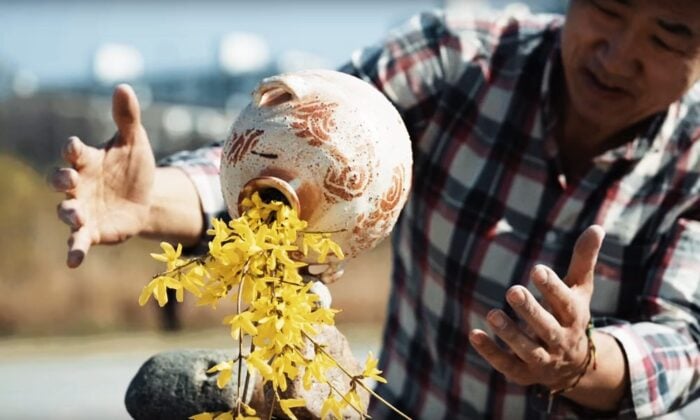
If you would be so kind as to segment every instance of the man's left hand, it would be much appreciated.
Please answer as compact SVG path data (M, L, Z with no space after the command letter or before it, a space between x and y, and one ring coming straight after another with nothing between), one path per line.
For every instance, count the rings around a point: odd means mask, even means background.
M552 390L561 390L573 385L585 367L588 355L588 346L586 331L590 318L590 304L593 291L594 268L604 235L603 228L595 225L588 228L577 240L567 275L561 280L548 266L536 265L531 272L531 280L540 291L549 310L545 309L525 287L519 285L511 287L506 293L506 299L522 322L521 326L500 309L493 309L487 315L487 322L507 346L508 350L502 348L482 330L475 329L470 332L470 341L479 354L510 381L523 386L541 384Z

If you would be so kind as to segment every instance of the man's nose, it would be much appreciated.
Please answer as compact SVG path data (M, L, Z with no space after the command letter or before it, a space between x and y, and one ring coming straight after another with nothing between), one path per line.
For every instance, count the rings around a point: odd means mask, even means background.
M600 45L597 52L598 60L606 74L615 77L628 78L636 76L641 69L641 61L638 56L638 49L635 43L635 38L631 31L620 31L616 33L609 34L605 41Z

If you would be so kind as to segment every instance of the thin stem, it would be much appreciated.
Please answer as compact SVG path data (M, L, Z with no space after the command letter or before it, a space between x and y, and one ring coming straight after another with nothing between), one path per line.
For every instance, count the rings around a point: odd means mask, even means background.
M237 414L240 414L241 402L244 398L241 394L241 378L243 362L242 351L242 328L239 328L238 341L238 353L239 357L238 361L237 382ZM242 296L243 280L243 276L242 271L239 280L238 295L236 313L238 316L241 312L241 304Z
M278 395L276 390L274 390L275 392L275 397L277 398L273 398L268 415L268 420L271 420L274 409L275 403L278 399L279 401L279 395Z
M395 407L383 398L371 388L366 386L361 380L356 380L356 384L357 383L366 390L372 395L388 407L407 420L411 420L411 417L408 416Z
M276 398L274 399L273 400L273 405L270 411L270 420L272 417L272 412L274 408L274 402L276 401L280 402L280 406L281 404L281 398L277 390L273 386L274 393Z
M369 387L362 381L356 376L351 374L344 368L326 351L319 345L310 337L306 333L302 332L307 339L314 345L315 349L317 348L334 362L336 366L354 382L358 384L376 398L388 407L404 418L410 420L411 418L402 412L379 395Z
M279 281L280 283L292 285L302 287L305 285L288 281L282 280L280 279Z
M333 361L338 368L351 379L355 376L351 374L336 361L333 357L333 356L323 349L323 347L310 337L307 333L302 331L302 334L314 345L314 349L318 349Z
M349 406L355 410L362 418L367 418L371 419L372 417L363 412L363 411L356 407L347 399L343 393L342 393L334 386L329 382L327 382L327 383L331 389L332 390L344 400L347 404Z
M366 414L362 412L362 410L354 406L338 389L334 387L330 381L325 383L335 392L352 408L363 418L372 418ZM310 360L306 358L300 349L296 347L291 347L293 351L299 354L307 363L313 361L313 359ZM335 360L331 358L332 361L337 365L339 364Z
M249 366L246 366L246 373L244 386L243 393L243 398L247 397L248 388L251 376L250 374L250 370ZM249 353L248 352L249 356L255 350L255 346L251 338Z
M170 270L153 275L152 279L158 278L156 277L166 276L173 273L179 272L184 268L195 263L203 263L205 257L200 257L198 258L192 259L186 262L186 263L176 267L171 270Z

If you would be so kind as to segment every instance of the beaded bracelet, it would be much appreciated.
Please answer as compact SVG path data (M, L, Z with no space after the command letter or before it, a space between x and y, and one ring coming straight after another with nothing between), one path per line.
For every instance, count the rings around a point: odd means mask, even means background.
M587 372L592 363L592 369L596 371L597 367L596 347L592 337L593 329L593 324L590 320L586 329L586 334L588 345L588 353L581 372L576 378L572 385L558 390L550 390L549 393L547 409L547 413L551 414L554 398L559 395L573 390Z

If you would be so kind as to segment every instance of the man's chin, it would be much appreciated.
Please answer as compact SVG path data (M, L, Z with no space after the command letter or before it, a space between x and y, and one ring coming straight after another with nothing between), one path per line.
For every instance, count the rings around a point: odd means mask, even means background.
M629 121L628 117L630 109L630 105L618 103L613 104L603 101L573 101L572 106L572 111L581 119L594 127L606 127L624 125L624 122Z

